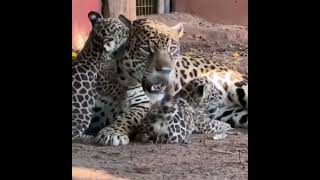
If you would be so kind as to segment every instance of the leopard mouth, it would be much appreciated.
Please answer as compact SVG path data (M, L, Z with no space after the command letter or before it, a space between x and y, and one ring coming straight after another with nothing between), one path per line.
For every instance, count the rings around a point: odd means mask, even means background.
M170 93L168 92L172 89L170 83L170 82L165 79L156 77L150 77L144 76L142 79L141 83L144 91L149 98L154 102L159 102L164 98L165 94Z
M148 81L143 81L142 84L143 89L148 97L152 100L157 101L161 101L165 95L166 94L167 84L162 82L155 84Z
M165 94L166 89L167 85L164 83L159 83L157 84L152 84L154 85L150 84L146 85L144 89L146 91L149 93L156 94Z

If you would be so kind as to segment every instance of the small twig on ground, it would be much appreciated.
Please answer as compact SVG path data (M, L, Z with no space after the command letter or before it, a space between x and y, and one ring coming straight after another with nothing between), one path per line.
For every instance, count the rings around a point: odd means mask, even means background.
M157 135L156 142L156 144L158 144L160 135ZM161 150L161 146L162 148L161 144L162 146L162 140L159 144L159 150Z
M203 140L203 145L206 145L206 140L207 136L205 132L203 135L203 137L202 142Z
M191 159L192 158L187 158L189 171L189 172L193 171L191 169ZM188 153L189 151L189 156L191 157L192 151L191 153L191 149L187 148Z
M156 140L155 144L157 144L159 139L159 135L158 134Z
M226 151L222 151L214 149L211 149L210 151L219 153L228 154L234 154L232 152Z
M174 166L173 170L170 172L170 177L174 177L173 176L176 171L176 167L178 166Z
M133 160L133 156L135 151L136 143L134 143L134 145L130 155L130 160Z

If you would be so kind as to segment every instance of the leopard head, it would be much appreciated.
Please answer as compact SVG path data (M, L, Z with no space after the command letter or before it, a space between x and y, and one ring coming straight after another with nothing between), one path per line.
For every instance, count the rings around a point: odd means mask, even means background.
M179 40L183 34L183 24L180 23L172 27L170 27L153 19L146 18L133 21L128 27L130 27L130 34L128 40L128 49L126 57L120 63L121 69L127 72L127 76L141 83L146 93L152 98L156 98L163 97L164 92L155 87L164 86L169 87L172 82L175 78L175 64L180 57L180 45Z
M98 12L92 11L88 13L88 17L90 21L92 26L92 30L91 31L87 42L90 42L90 47L93 51L98 52L102 52L108 54L110 54L120 47L120 46L126 42L129 35L129 31L128 27L117 18L106 18L102 17Z

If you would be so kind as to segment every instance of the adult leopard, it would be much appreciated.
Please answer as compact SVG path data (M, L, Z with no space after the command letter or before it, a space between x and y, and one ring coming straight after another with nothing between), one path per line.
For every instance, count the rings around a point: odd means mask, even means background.
M222 111L217 111L212 117L216 117L216 114L221 114L219 120L229 122L232 126L239 127L247 127L248 121L247 111L248 105L248 81L247 77L241 74L211 60L201 57L193 55L185 55L180 53L179 39L183 36L183 25L180 23L175 26L170 27L153 19L146 18L136 20L132 22L128 20L124 21L131 31L128 38L128 45L125 49L124 53L124 57L117 61L119 80L126 83L142 83L143 88L152 99L161 100L165 95L155 87L163 83L166 87L166 92L174 96L179 93L186 94L191 91L194 86L203 87L203 84L192 84L191 82L196 79L205 77L218 89L219 95L223 100L222 105L228 108L222 108ZM132 115L126 119L117 119L114 124L100 131L97 136L97 140L103 144L109 143L110 139L128 139L128 135L132 133L141 123L141 120L146 116L147 112L146 110L132 121ZM235 111L239 114L240 111L244 111L240 117L232 118Z

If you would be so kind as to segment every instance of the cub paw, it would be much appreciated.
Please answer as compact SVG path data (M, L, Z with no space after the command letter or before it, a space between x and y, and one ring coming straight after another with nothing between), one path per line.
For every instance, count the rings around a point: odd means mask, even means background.
M98 134L96 138L96 142L101 145L111 145L113 146L126 145L129 143L129 139L128 135L123 133L119 131L117 131L110 127L105 127L107 128L102 129Z
M216 140L220 140L224 139L229 135L226 133L220 133L213 135L213 139Z
M73 141L79 138L83 135L83 132L81 130L77 129L72 129L72 141Z
M73 129L72 132L72 142L75 143L79 143L90 144L94 143L94 137L90 135L87 135L83 134L83 132L82 131L77 129Z

